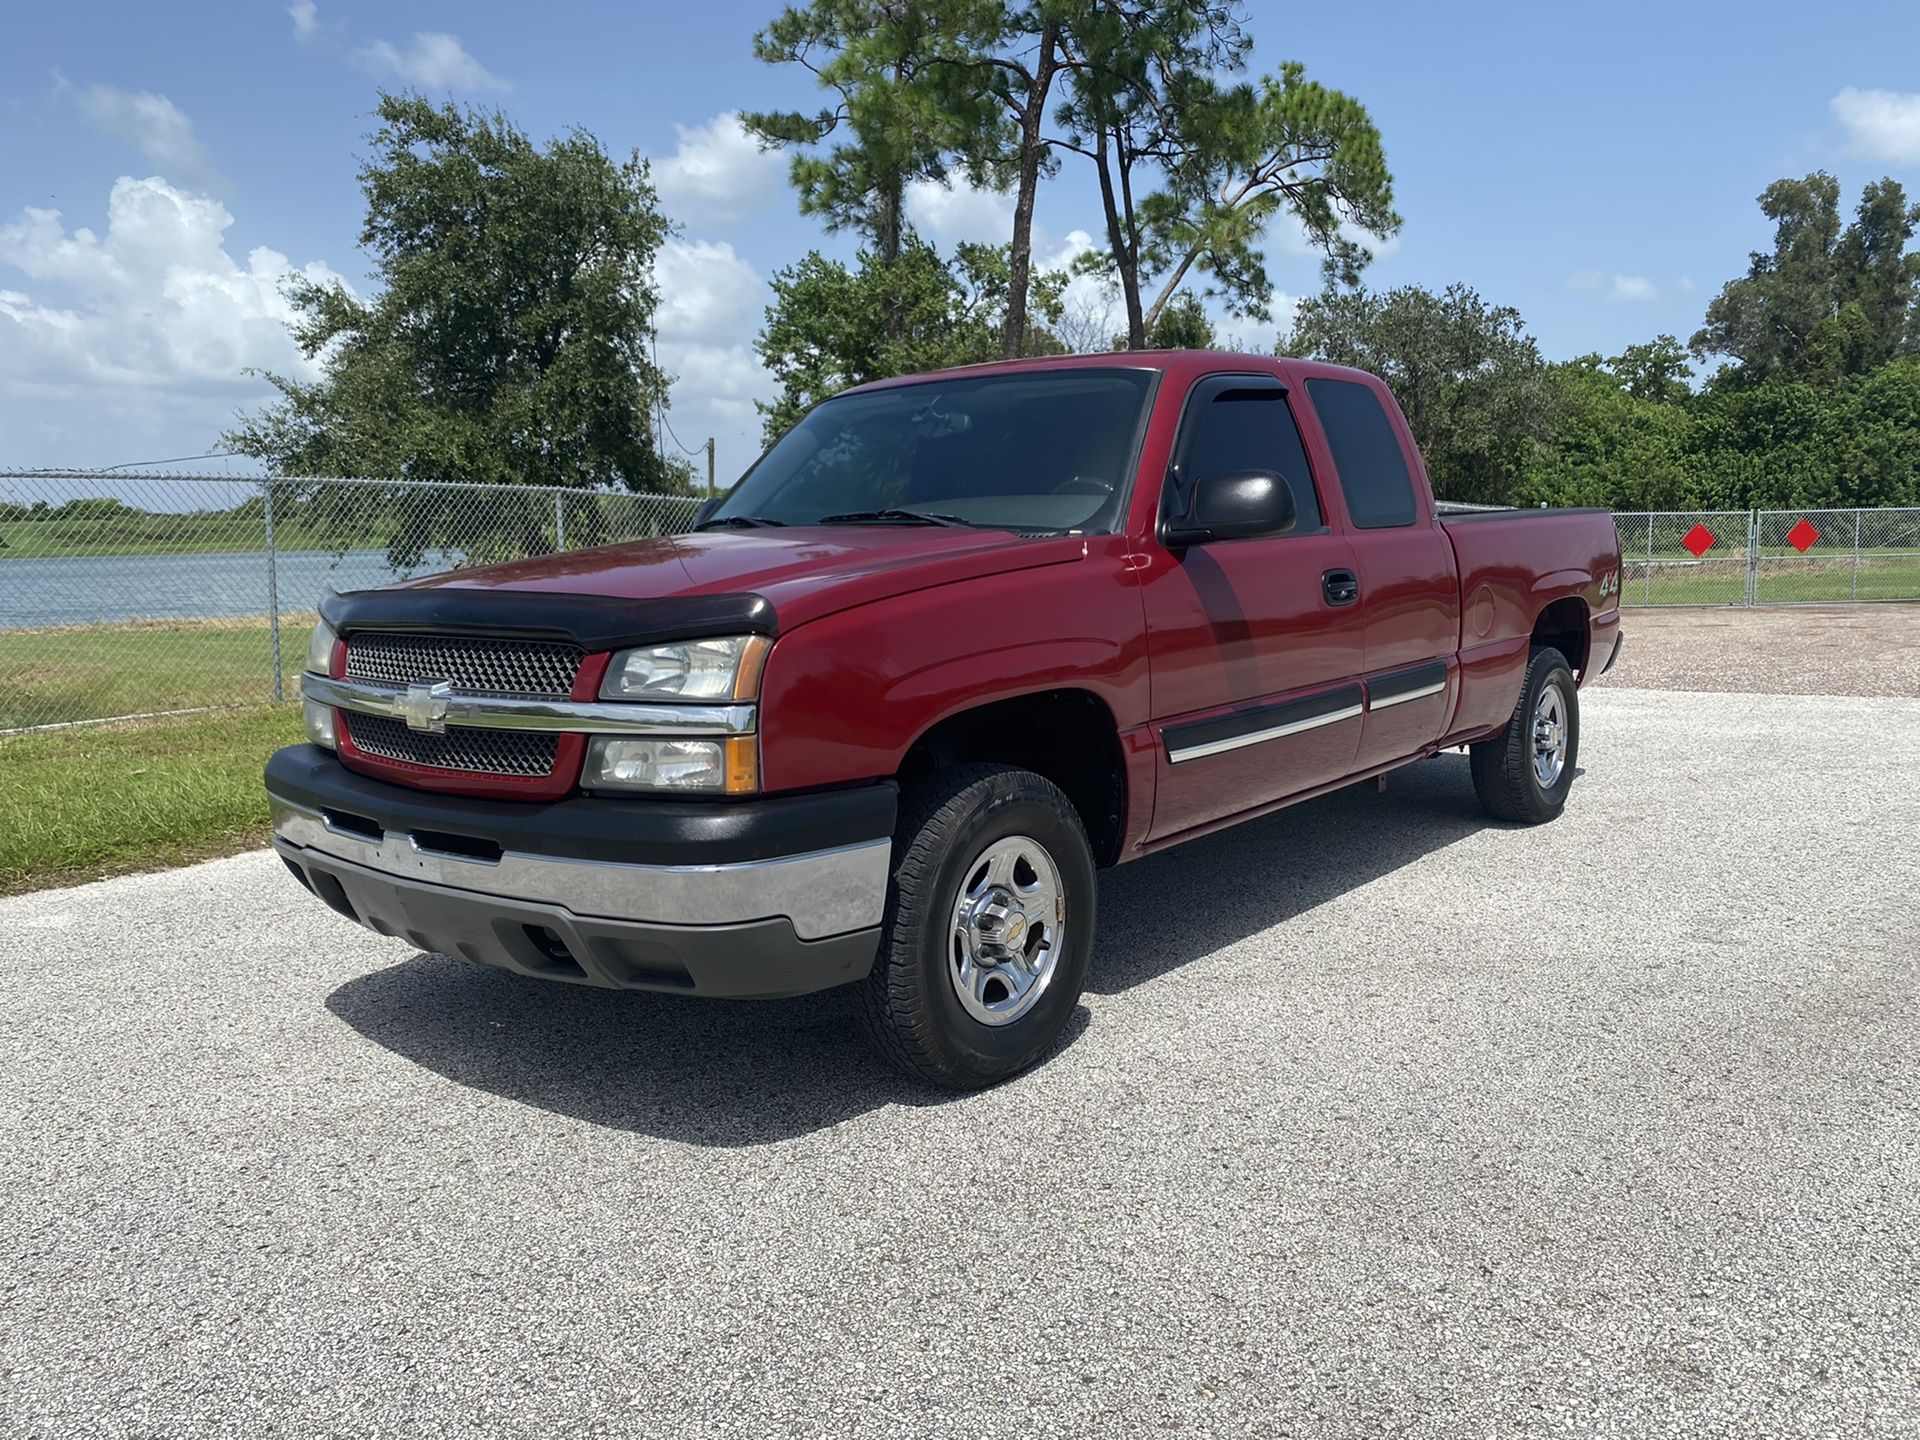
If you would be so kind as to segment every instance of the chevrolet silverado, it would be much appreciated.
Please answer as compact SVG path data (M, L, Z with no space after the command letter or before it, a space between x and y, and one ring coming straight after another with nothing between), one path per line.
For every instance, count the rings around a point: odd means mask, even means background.
M1620 644L1618 536L1606 512L1436 507L1413 437L1386 387L1366 373L1291 359L1185 351L1028 360L884 381L828 399L786 434L686 533L328 596L302 676L308 744L280 751L266 768L278 850L299 882L343 916L418 947L548 980L725 997L786 996L845 984L880 1051L913 1076L958 1089L1002 1081L1046 1054L1074 1010L1095 952L1096 872L1454 747L1466 747L1478 800L1500 821L1537 824L1559 815L1577 772L1580 683L1611 665Z

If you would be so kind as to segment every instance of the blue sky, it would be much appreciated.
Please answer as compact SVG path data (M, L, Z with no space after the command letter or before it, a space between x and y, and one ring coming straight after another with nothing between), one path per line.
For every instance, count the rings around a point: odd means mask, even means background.
M661 262L661 360L680 376L670 420L688 445L717 434L724 480L758 450L753 398L767 391L751 350L770 272L816 246L846 252L797 214L779 157L759 156L728 119L736 109L810 104L808 77L759 66L749 48L772 3L577 5L295 3L76 4L13 6L0 52L0 465L104 465L205 451L232 413L263 398L245 367L297 368L276 286L290 268L368 286L356 239L362 209L354 172L379 84L499 106L538 137L581 124L613 150L647 153L680 234ZM1769 237L1753 199L1771 179L1828 168L1854 199L1862 182L1889 173L1920 192L1920 5L1725 4L1280 6L1249 6L1257 70L1298 58L1312 76L1362 98L1380 124L1407 226L1369 271L1372 285L1466 283L1520 311L1550 357L1607 352L1665 330L1687 337L1711 294ZM922 192L914 201L916 222L933 239L1004 238L1005 202L997 196ZM1098 215L1090 180L1070 166L1040 195L1038 250L1063 259ZM1318 288L1316 261L1280 235L1270 247L1270 273L1284 300ZM1243 344L1270 349L1278 327L1235 326Z

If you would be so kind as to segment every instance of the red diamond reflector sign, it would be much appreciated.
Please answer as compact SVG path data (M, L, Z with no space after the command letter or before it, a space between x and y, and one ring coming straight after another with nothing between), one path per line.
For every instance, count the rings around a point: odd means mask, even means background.
M1697 523L1682 539L1681 544L1697 558L1703 556L1716 542L1717 537L1703 524Z
M1785 538L1798 552L1805 554L1820 538L1820 533L1807 519L1803 518L1787 533Z

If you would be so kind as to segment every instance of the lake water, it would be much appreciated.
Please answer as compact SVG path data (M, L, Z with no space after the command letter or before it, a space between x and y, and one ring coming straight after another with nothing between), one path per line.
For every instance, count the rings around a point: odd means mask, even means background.
M0 558L0 630L163 618L220 618L267 614L269 607L267 560L264 552L202 554ZM385 584L410 574L429 574L449 568L458 558L447 554L429 556L410 572L397 571L388 564L384 550L359 550L342 553L306 551L278 552L276 563L280 612L312 611L329 588L348 590Z

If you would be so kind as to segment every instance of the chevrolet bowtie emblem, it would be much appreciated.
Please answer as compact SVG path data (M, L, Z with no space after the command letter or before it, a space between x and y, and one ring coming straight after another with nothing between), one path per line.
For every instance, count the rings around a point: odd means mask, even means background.
M446 718L449 708L453 685L447 681L417 681L410 684L400 702L400 714L411 731L444 734L446 730Z

